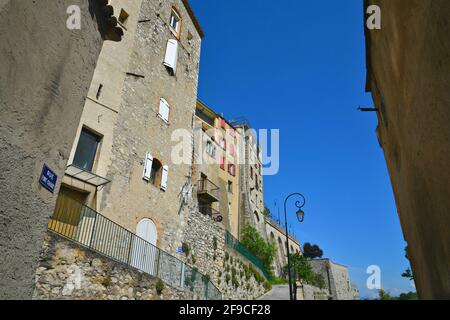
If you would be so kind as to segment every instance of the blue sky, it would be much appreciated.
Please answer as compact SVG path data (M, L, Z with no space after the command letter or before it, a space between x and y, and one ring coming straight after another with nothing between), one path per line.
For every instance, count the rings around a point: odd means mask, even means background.
M410 282L399 275L409 266L404 256L404 243L383 153L377 141L375 131L377 124L376 113L358 113L357 106L373 106L371 96L365 93L365 55L362 0L332 1L280 0L276 1L264 0L190 0L206 34L202 47L199 97L218 112L223 112L228 119L245 116L255 128L280 129L280 170L277 175L264 178L265 203L276 214L275 200L282 201L290 192L302 192L307 198L305 223L299 224L291 214L292 228L302 243L311 242L319 244L328 258L349 267L352 280L359 287L362 297L372 297L375 293L366 289L366 268L370 265L380 265L382 273L382 286L394 294L415 290Z

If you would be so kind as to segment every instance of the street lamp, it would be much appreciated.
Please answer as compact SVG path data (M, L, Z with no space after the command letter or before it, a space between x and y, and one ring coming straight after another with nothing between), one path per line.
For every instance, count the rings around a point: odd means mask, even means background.
M290 296L290 300L294 300L294 297L292 283L291 266L289 246L289 237L288 230L287 213L286 206L287 202L291 197L296 196L300 197L303 201L296 200L295 205L298 209L296 213L297 218L299 222L303 222L305 214L303 210L301 209L305 206L306 201L305 197L302 194L298 193L293 193L288 196L285 200L284 205L285 220L286 234L286 244L288 264L289 289Z

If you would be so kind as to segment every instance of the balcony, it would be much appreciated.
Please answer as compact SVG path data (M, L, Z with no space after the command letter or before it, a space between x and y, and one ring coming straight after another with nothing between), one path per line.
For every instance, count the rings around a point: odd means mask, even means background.
M206 205L199 205L199 212L205 215L206 215L210 216L213 220L217 222L221 222L223 221L223 217L218 210L215 209L210 206Z
M219 200L219 194L220 188L210 181L211 180L206 179L202 179L198 181L198 198L200 202L205 203L211 203L218 202Z

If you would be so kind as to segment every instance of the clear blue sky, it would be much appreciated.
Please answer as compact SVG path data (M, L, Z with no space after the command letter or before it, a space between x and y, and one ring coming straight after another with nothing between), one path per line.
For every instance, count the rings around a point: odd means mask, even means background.
M394 294L415 290L408 281L399 276L409 266L404 254L405 243L403 239L384 157L375 134L377 123L376 114L356 112L357 106L373 106L371 96L365 93L365 55L362 0L334 1L279 0L190 0L206 34L202 47L199 97L218 112L223 112L228 119L244 115L257 128L280 128L280 172L275 176L264 178L265 202L272 212L277 212L274 201L281 200L291 192L302 192L307 198L305 223L299 225L291 215L293 230L302 243L311 242L319 244L328 258L349 267L352 280L359 287L362 297L372 297L375 293L366 289L366 268L370 265L380 265L382 272L382 286Z

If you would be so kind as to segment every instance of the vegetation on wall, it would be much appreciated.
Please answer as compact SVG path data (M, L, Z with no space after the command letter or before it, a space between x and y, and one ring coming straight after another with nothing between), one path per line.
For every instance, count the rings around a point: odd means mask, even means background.
M296 253L291 255L291 264L296 273L297 277L300 277L301 280L310 285L318 287L322 289L325 288L325 280L322 275L314 272L311 267L306 257ZM285 266L285 270L287 275L287 266Z
M164 289L164 282L160 279L158 279L156 283L156 288L155 286L158 295L161 295Z
M260 260L267 272L271 275L273 274L272 269L272 264L274 260L276 252L276 245L273 241L269 242L266 242L255 228L247 224L242 230L242 238L241 243Z

